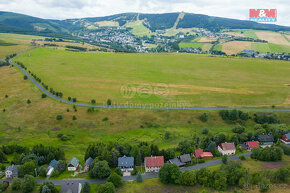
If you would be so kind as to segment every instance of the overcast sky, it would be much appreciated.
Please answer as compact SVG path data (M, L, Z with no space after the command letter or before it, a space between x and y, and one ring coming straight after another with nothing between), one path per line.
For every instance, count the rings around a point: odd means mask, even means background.
M0 11L9 11L21 13L43 18L56 19L78 18L85 17L93 17L110 15L118 13L131 12L154 13L177 12L185 11L186 12L204 14L208 15L247 20L249 13L249 9L256 9L260 8L264 9L277 9L278 15L278 20L277 24L282 25L290 26L290 0L197 0L122 0L0 0Z

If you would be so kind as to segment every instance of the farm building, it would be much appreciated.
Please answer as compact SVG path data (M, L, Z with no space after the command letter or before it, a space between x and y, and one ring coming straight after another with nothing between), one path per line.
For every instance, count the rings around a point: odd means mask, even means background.
M250 150L255 147L259 147L259 142L257 141L246 141L248 142L244 142L243 147L244 148L248 150Z
M63 183L65 184L61 185L61 191L59 192L64 193L81 193L82 187L81 183L75 182L66 182L68 183Z
M262 148L269 147L273 145L274 139L273 135L270 133L268 134L266 134L258 135L258 140L261 144L261 146Z
M93 160L90 156L86 161L84 167L84 171L87 172L88 172L92 164Z
M134 157L127 157L124 155L123 157L119 157L118 160L118 166L121 170L123 172L130 172L134 170Z
M148 172L159 172L160 168L164 165L164 157L162 156L153 156L149 157L145 157L145 162L144 160L145 167L145 171Z
M282 135L282 137L281 141L286 144L289 145L290 143L290 133L289 133Z
M218 151L223 155L234 155L236 150L234 143L229 143L225 142L227 143L223 143L218 146Z
M211 152L204 152L202 148L201 150L200 148L194 151L196 152L194 154L196 159L197 158L201 157L202 159L205 158L213 158L213 156Z
M58 160L57 162L54 158L54 160L52 160L48 166L47 171L48 169L47 176L50 176L56 167L56 166L58 162Z
M80 166L79 161L77 158L74 157L69 161L68 166L68 171L76 171L79 167Z
M16 177L18 177L18 170L16 165L10 165L12 166L7 166L5 171L5 175L7 179L12 179Z

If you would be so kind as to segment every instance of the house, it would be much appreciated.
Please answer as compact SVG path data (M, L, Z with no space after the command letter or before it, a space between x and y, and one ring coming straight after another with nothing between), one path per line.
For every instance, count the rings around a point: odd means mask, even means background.
M189 163L191 163L191 158L190 154L185 154L180 156L179 156L173 159L171 159L170 158L169 163L175 164L179 167L182 167Z
M261 144L261 146L262 148L269 147L273 145L274 139L273 135L270 133L268 134L266 134L258 135L258 140Z
M118 166L121 170L123 172L130 172L134 170L134 157L127 157L124 155L123 157L119 157L118 160Z
M244 142L243 147L244 148L248 150L250 150L255 147L259 147L259 142L257 141L246 141L248 142Z
M90 156L86 161L84 167L84 171L87 172L88 172L90 167L91 167L93 160Z
M290 143L290 133L289 133L282 135L282 137L281 141L286 144L289 145Z
M81 193L82 187L81 183L75 182L66 182L68 183L63 183L65 184L61 185L61 191L59 192L64 193Z
M195 158L199 158L200 156L203 160L203 158L213 158L213 156L211 152L204 152L202 148L201 150L200 148L196 150L195 151Z
M69 161L68 166L68 171L76 171L79 167L80 166L79 161L77 158L74 157Z
M223 155L234 155L236 150L234 143L229 143L225 142L227 143L223 143L218 146L218 151Z
M180 156L179 157L179 158L182 163L187 163L185 164L191 163L191 158L190 154L185 154Z
M164 157L162 156L153 156L149 157L145 157L145 162L144 160L145 167L145 171L148 172L159 172L160 168L164 165Z
M51 161L47 168L48 172L47 171L47 176L50 176L56 167L56 166L58 162L59 161L56 161L55 159Z
M16 165L10 165L12 166L7 166L5 171L5 175L7 179L12 179L16 177L18 177L18 170Z

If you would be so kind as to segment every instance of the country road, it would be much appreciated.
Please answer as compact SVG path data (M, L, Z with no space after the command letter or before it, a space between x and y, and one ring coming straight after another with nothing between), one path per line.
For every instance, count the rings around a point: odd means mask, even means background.
M73 105L80 106L88 107L101 108L108 108L127 109L151 109L178 110L234 110L232 109L251 111L290 111L290 109L276 109L256 108L218 108L211 107L213 108L207 107L158 107L138 106L117 106L97 105L89 104L74 102L69 101L55 96L48 91L41 85L28 73L16 63L12 62L12 59L10 59L9 62L12 65L18 68L23 74L27 76L30 81L44 93L51 98L57 101Z
M37 180L37 184L43 184L43 182L47 181L51 182L55 185L65 185L66 183L70 183L75 182L73 183L78 183L85 184L83 183L88 182L91 184L102 183L106 182L106 179L65 179L63 180ZM214 160L199 164L193 165L194 166L185 167L180 169L181 171L190 170L196 170L205 167L213 166L222 163L222 159L216 159L218 160ZM234 155L230 157L228 157L228 160L233 161L239 159L239 156L244 155L245 157L249 157L251 153L252 152L247 152L247 153L236 155ZM146 174L142 174L142 178L145 179L156 178L158 177L158 173L148 173ZM123 176L122 179L122 181L132 181L136 180L136 176ZM0 182L7 181L11 184L12 180L0 180Z

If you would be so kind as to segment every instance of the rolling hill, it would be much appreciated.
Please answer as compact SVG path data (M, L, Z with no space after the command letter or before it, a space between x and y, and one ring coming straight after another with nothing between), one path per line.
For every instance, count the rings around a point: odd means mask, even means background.
M42 19L21 14L9 12L0 12L0 32L32 34L71 34L74 32L82 30L94 29L99 26L120 26L124 26L129 23L139 21L152 32L158 30L162 30L174 28L178 29L189 28L202 28L214 31L219 31L225 29L249 29L258 30L281 31L290 31L290 27L270 24L264 24L241 20L215 17L199 14L187 13L174 13L154 14L132 13L125 13L102 17L95 17L75 19L57 20ZM179 16L182 14L182 17Z

